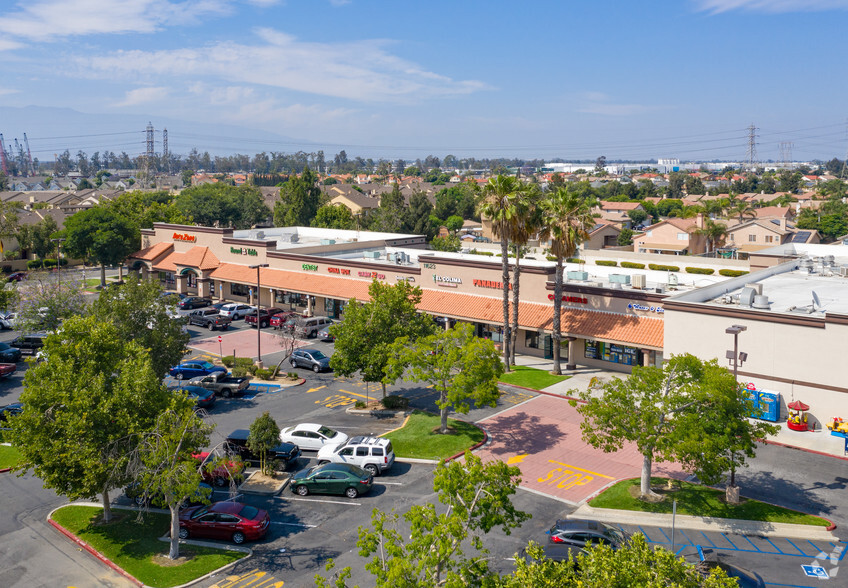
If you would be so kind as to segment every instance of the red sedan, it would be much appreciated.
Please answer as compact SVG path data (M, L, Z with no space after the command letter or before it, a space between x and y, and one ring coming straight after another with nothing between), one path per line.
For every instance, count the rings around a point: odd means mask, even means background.
M184 509L179 516L179 538L184 539L191 537L202 537L232 540L235 544L240 544L247 540L257 540L264 537L270 524L270 518L267 512L249 505L229 501Z

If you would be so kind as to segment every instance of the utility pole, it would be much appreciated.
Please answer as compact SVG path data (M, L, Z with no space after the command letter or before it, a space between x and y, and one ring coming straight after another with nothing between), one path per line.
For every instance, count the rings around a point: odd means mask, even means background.
M748 143L746 159L749 169L755 169L756 159L757 161L756 142L756 133L758 129L753 123L748 128Z
M163 159L165 163L167 172L170 176L169 146L168 148L168 133L167 128L163 128Z

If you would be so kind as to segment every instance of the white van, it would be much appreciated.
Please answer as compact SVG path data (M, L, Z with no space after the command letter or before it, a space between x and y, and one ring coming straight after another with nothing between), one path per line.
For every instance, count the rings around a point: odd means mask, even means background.
M297 320L294 329L295 335L299 337L312 338L316 337L318 332L334 323L329 317L323 316L318 316L316 317L302 317Z

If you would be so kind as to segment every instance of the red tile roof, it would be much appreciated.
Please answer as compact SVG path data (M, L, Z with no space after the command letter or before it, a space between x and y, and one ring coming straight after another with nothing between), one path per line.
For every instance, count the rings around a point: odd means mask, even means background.
M221 263L214 254L206 247L195 246L187 252L173 252L163 259L154 265L153 270L176 272L178 266L189 267L199 269L203 271L216 269Z
M130 256L131 258L149 261L154 261L173 248L173 243L161 242L141 250Z

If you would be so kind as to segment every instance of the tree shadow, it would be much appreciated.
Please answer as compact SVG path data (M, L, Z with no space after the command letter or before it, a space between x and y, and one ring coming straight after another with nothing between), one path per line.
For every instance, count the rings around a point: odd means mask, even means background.
M486 431L497 440L498 444L493 446L488 450L494 455L525 453L538 453L563 440L568 435L555 424L543 423L540 417L520 411L500 417L495 425L489 424Z
M821 488L844 488L848 478L837 478L837 483L843 486L813 482L806 484L776 476L771 472L752 472L744 470L736 473L737 483L744 497L766 502L805 513L822 516L826 516L835 511L835 506L827 503L809 491Z

